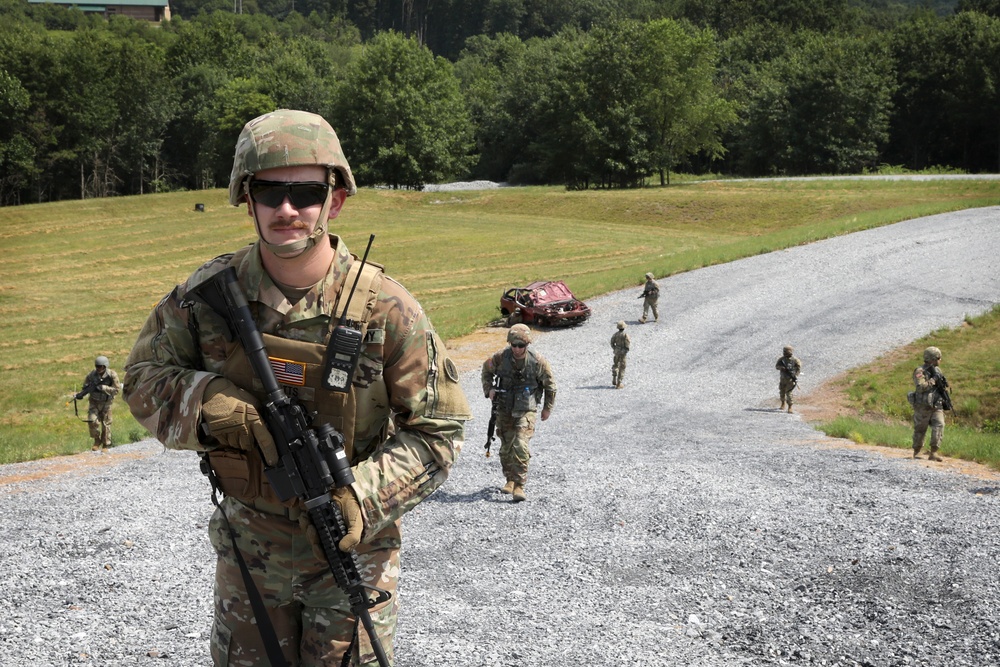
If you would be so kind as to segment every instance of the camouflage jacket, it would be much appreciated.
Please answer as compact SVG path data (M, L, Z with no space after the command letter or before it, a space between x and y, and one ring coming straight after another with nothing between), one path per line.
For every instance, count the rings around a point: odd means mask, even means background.
M612 335L610 343L613 350L616 355L624 355L630 350L630 338L624 330L619 330Z
M83 389L91 388L89 395L89 400L94 403L103 404L111 402L116 395L121 391L122 385L115 371L107 369L103 375L99 375L96 369L89 372L84 381Z
M365 541L387 528L444 482L463 442L463 422L470 417L468 405L459 383L457 370L418 302L400 284L383 277L368 323L364 346L351 390L357 401L351 459L356 479L353 488L364 512ZM233 263L261 334L325 346L332 328L331 319L352 261L357 261L337 237L330 235L336 256L326 277L298 303L291 304L263 269L258 244L235 255L224 255L205 264L158 303L147 320L126 363L124 396L133 415L167 447L200 451L214 450L199 439L202 399L207 383L220 375L239 343L226 342L223 320L205 305L186 298L187 291Z
M793 356L785 357L784 355L778 359L775 365L775 369L780 371L782 377L786 377L790 379L796 379L801 371L801 362L797 357Z
M916 368L913 373L913 379L915 387L914 407L930 408L935 410L939 410L943 409L944 400L938 389L936 378L936 366L930 364L926 364Z
M644 288L643 295L648 302L655 302L658 300L659 292L659 286L653 279L647 279Z
M509 346L488 357L482 366L481 379L484 393L487 397L493 386L494 377L500 377L500 387L504 394L504 400L500 403L509 412L527 412L536 410L538 402L542 402L544 410L551 411L554 406L556 391L556 383L549 362L540 354L527 347L525 358L519 362L514 357Z

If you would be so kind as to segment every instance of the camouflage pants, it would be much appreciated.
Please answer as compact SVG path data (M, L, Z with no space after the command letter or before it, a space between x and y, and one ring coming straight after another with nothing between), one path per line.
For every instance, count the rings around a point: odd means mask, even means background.
M612 384L616 385L623 382L626 366L626 353L622 352L615 352L612 367Z
M654 320L658 320L657 299L651 299L647 297L644 299L643 306L643 314L642 319L645 320L647 319L647 314L651 309Z
M526 482L528 463L530 458L529 443L534 433L537 414L533 412L516 412L512 414L499 411L497 421L497 431L501 440L500 457L503 472L507 481L512 481L523 486Z
M350 665L368 667L378 665L366 632L351 612L348 600L337 584L325 561L318 560L298 523L282 516L257 511L231 498L225 498L222 503L254 582L263 600L287 661L291 667L340 667L348 650L352 654ZM269 667L269 661L246 592L246 587L233 551L231 538L221 515L221 509L217 508L209 526L210 540L218 555L214 595L214 617L211 641L212 660L216 667ZM389 591L393 598L370 611L382 646L393 663L393 641L398 610L397 581L399 573L399 534L396 525L381 533L386 537L358 547L359 570L366 584Z
M796 386L795 382L792 378L781 377L779 384L779 392L782 404L787 404L790 408L792 405L792 393Z
M913 420L914 426L913 441L912 445L914 450L919 450L923 445L928 427L931 429L930 446L932 452L936 452L939 448L943 439L944 421L944 410L919 405L915 407Z
M112 407L112 401L103 401L99 403L95 401L90 401L88 411L87 419L90 435L94 439L94 444L98 444L104 447L109 447L111 443Z

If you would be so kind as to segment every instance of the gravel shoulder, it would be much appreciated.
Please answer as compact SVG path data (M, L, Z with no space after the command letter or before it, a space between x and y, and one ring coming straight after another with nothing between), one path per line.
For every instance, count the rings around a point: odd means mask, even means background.
M775 362L783 344L792 344L803 362L802 411L825 381L940 327L954 325L1000 301L1000 207L927 217L660 280L661 322L639 326L635 289L589 301L595 315L582 327L540 334L535 346L552 362L559 384L556 408L534 437L527 502L513 505L497 491L502 481L498 459L482 457L489 403L481 397L476 359L502 344L502 334L469 345L463 381L475 413L463 452L447 484L406 518L396 663L401 667L448 666L574 667L578 665L875 665L980 666L1000 663L1000 574L994 564L1000 541L1000 486L995 478L974 476L829 439L802 418L777 411ZM38 477L46 462L0 467L0 504L5 520L0 591L9 611L0 622L0 665L207 665L213 555L205 533L213 505L194 456L147 441L116 448L108 455L69 457L81 466ZM610 388L610 337L619 319L627 320L633 342L624 390Z

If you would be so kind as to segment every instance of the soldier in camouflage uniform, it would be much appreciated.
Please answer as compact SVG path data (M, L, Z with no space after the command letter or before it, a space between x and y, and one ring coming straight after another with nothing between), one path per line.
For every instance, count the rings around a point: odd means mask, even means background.
M89 396L89 401L87 419L90 435L93 440L92 451L106 451L111 444L112 406L114 397L118 394L122 387L116 372L108 368L109 361L105 355L95 357L95 369L86 376L82 390L75 395L75 400L80 400L85 396Z
M556 385L549 363L539 354L530 349L531 331L527 325L520 323L509 328L507 337L508 347L495 353L484 362L481 374L484 395L492 401L499 391L497 410L497 428L501 441L500 456L502 468L507 481L501 492L512 495L514 503L526 500L525 487L530 456L529 443L534 433L538 403L542 403L541 420L549 419L555 401ZM494 385L494 378L499 379L499 390Z
M623 387L623 382L626 365L626 356L630 348L630 338L625 331L626 325L624 321L617 322L617 330L613 335L610 342L614 355L612 369L612 385L619 389Z
M925 348L923 355L924 364L913 371L915 390L909 397L914 410L914 428L912 444L913 450L913 457L917 458L923 446L927 429L931 429L929 461L943 461L937 454L943 440L944 420L944 399L942 392L948 388L942 385L943 378L937 370L942 357L941 351L936 347Z
M651 309L655 321L658 321L658 313L657 306L659 291L658 285L654 280L654 275L650 272L646 272L645 277L646 281L641 296L644 300L643 305L643 314L639 323L646 323L648 313Z
M207 306L188 297L192 288L229 266L234 266L273 365L285 371L277 376L285 392L316 414L314 424L330 424L343 434L355 482L331 493L346 521L349 534L338 545L343 550L354 548L365 583L393 593L390 600L370 609L377 633L391 662L398 604L400 519L444 482L463 442L464 421L470 417L456 367L418 302L398 283L383 274L380 266L367 263L347 308L348 323L363 333L361 356L348 393L324 390L320 377L330 333L345 308L361 263L327 227L357 188L335 132L322 117L301 111L279 110L249 121L238 138L229 194L231 205L245 202L259 237L255 243L209 261L159 302L145 324L127 362L124 395L134 416L168 448L198 450L213 468L225 497L209 523L210 539L217 553L211 654L215 665L267 666L269 662L233 550L235 542L248 564L290 666L377 665L366 631L361 630L318 547L316 535L298 499L281 503L263 472L276 463L275 443L258 415L266 398L239 343L226 340L224 320ZM237 535L231 540L226 523Z
M781 402L780 409L784 409L787 402L787 412L792 413L792 394L797 385L797 378L801 371L801 361L793 355L794 349L790 346L783 347L783 354L776 363L775 368L780 372L779 387L779 391Z

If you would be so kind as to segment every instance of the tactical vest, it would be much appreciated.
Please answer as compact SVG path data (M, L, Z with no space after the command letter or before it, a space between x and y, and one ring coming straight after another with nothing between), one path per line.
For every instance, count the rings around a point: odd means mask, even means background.
M506 409L511 412L532 412L537 410L538 404L542 397L543 390L538 381L538 364L534 354L530 348L526 348L523 369L517 369L511 348L503 350L500 366L496 373L501 379L501 389L505 391L504 395Z
M357 403L356 389L353 382L349 392L335 392L324 389L321 382L327 344L298 341L262 333L266 352L285 393L299 402L313 418L313 425L329 424L344 436L345 451L351 463L355 465L354 444ZM209 452L208 457L223 492L247 504L260 506L259 499L270 505L278 505L280 501L264 474L265 463L257 447L250 452L226 448ZM368 331L368 324L381 289L382 269L380 265L367 262L350 300L346 319L359 327L365 343L383 343L383 331ZM233 383L252 394L262 403L267 399L262 383L254 374L243 347L236 341L228 346L222 374ZM334 307L330 328L336 326L361 264L355 257ZM369 384L365 390L382 396L377 405L389 405L383 380L379 377L377 382ZM243 248L231 260L232 265L237 265L246 252ZM293 498L284 504L291 508L298 500Z
M913 393L914 395L911 405L918 407L940 410L943 406L943 400L939 394L936 386L930 386L925 390L917 387ZM925 381L932 378L936 375L934 366L929 366L925 364L922 368Z

